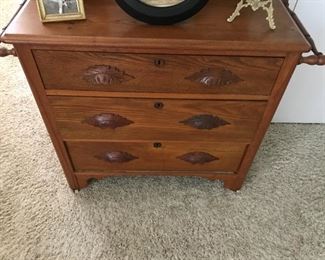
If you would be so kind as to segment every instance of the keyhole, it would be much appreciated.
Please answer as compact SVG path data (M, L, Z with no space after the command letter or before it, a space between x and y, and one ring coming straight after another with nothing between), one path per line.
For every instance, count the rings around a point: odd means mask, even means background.
M156 142L153 144L154 148L161 148L162 146L162 144L158 142Z
M156 102L154 105L155 108L158 109L162 109L164 106L165 105L161 102Z
M165 65L165 60L161 59L155 59L154 64L156 65L154 66L161 67Z

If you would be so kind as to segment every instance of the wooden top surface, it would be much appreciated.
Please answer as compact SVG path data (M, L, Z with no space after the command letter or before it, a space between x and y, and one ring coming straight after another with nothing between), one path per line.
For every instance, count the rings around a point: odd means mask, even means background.
M56 44L115 47L173 49L187 50L195 49L241 51L309 51L309 45L291 18L280 0L274 0L277 30L273 31L269 29L267 21L265 21L266 13L261 10L254 13L249 7L243 10L241 15L233 23L229 23L225 20L233 13L238 0L211 0L198 14L186 21L172 26L155 26L142 23L130 17L118 7L114 0L84 0L87 20L42 24L40 21L35 0L30 0L7 29L3 37L4 42L11 43Z

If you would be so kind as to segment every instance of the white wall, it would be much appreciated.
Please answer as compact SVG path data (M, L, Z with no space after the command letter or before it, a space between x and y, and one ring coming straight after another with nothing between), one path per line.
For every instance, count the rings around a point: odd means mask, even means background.
M296 70L285 94L278 109L276 114L273 119L274 122L287 122L310 123L325 123L325 66L320 67L304 65L299 65ZM299 0L296 10L298 16L314 39L317 47L320 51L325 53L325 0ZM293 6L296 0L291 0L291 6Z

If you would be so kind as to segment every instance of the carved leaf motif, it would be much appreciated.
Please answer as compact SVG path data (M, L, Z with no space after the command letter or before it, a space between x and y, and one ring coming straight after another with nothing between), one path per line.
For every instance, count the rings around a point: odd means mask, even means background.
M138 159L138 157L133 156L133 155L126 152L120 151L111 151L113 152L108 152L104 154L99 156L94 156L98 159L106 161L110 163L125 163Z
M104 114L99 114L86 119L84 122L94 126L97 127L104 129L106 128L117 129L115 128L126 126L131 124L134 123L133 121L129 120L128 119L117 114L109 113L102 113Z
M227 85L233 84L242 81L242 79L231 71L227 69L222 68L218 69L206 68L208 69L203 69L199 72L193 74L188 77L185 78L185 79L196 82L208 86L217 86L221 87Z
M191 152L178 157L177 158L181 160L185 161L192 164L205 164L214 161L218 160L220 159L208 153L202 152Z
M183 121L181 121L179 122L194 128L201 129L205 129L209 130L220 127L225 125L229 125L230 123L221 118L220 117L206 114L202 115L197 115Z
M91 84L98 85L105 85L120 84L128 81L134 79L134 77L121 70L116 67L111 66L107 65L98 65L90 67L86 70L86 71L84 75L84 79Z

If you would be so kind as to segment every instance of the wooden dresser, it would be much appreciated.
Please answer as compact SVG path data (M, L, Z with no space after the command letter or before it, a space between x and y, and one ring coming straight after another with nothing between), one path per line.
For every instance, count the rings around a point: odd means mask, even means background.
M84 0L88 20L82 21L42 24L39 20L35 1L29 1L7 29L2 39L13 44L25 72L65 173L68 183L72 189L83 189L90 180L119 175L159 175L198 176L214 180L223 180L225 187L234 190L240 189L269 124L302 53L309 50L310 46L288 13L281 1L274 0L277 31L270 31L262 11L254 13L247 9L232 25L225 20L234 10L237 0L213 0L197 15L186 22L172 26L150 26L134 20L125 14L114 1L100 0Z

